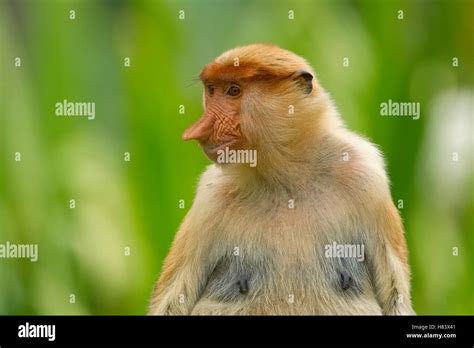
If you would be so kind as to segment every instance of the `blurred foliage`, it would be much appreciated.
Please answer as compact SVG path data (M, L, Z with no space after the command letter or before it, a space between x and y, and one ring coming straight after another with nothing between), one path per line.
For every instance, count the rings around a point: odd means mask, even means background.
M414 308L420 314L474 314L473 170L472 133L474 82L473 60L474 8L473 1L210 1L120 1L0 0L0 243L39 243L39 261L0 258L0 314L144 314L153 284L179 224L191 204L198 177L208 162L195 143L184 143L179 135L200 115L202 86L196 80L201 68L220 53L235 46L255 42L274 43L304 56L314 66L321 84L330 92L348 126L376 142L386 156L394 201L403 200L402 212L410 254ZM96 119L55 117L54 104L63 100L96 102ZM421 118L417 121L404 117L380 117L380 103L387 100L421 102ZM15 57L21 57L22 68L14 67ZM21 152L22 162L14 162L14 153ZM452 57L459 57L459 67L452 67ZM76 199L76 209L69 209L69 199ZM69 10L76 10L76 20L69 19ZM342 65L343 56L350 59L349 68ZM124 57L130 57L131 67L124 67ZM459 162L452 161L452 152L459 153ZM127 150L131 155L130 163L123 160ZM185 200L185 210L178 207L180 198ZM185 11L185 20L178 19L180 9ZM296 19L288 20L289 11L293 9ZM125 247L131 247L131 256L124 256ZM185 115L179 114L179 105L185 105ZM399 9L404 11L403 21L397 18ZM459 247L459 256L453 256L453 247ZM68 302L72 293L77 303Z

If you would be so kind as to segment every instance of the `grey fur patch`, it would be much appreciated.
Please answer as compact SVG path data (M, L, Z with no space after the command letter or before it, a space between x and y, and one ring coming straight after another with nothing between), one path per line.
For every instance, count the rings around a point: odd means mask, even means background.
M243 257L228 255L220 260L209 277L203 296L216 301L223 302L236 302L254 293L253 289L257 288L262 286L262 278L261 273L256 266L244 261Z
M341 278L341 286L342 290L346 290L350 288L350 287L354 285L354 282L350 274L346 273L345 270L341 270L341 274L340 272Z
M329 274L328 274L330 283L337 292L344 296L359 296L363 291L364 285L370 282L368 267L365 261L361 262L354 258L338 258L329 260L328 270Z

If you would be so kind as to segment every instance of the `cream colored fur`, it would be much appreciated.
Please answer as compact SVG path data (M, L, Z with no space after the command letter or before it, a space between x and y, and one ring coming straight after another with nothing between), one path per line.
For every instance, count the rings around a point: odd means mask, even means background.
M306 96L293 88L292 81L271 86L271 93L267 81L257 81L243 92L242 109L242 130L249 141L248 147L257 149L258 165L254 169L245 164L233 165L210 165L201 176L194 202L176 235L150 303L149 314L199 314L238 315L310 314L323 315L412 314L406 247L400 217L392 201L383 159L378 149L367 140L346 129L327 93L314 81L312 95ZM361 280L361 293L353 295L340 294L329 281L328 259L324 255L324 246L334 241L341 243L363 243L365 247L368 277ZM231 301L217 301L208 291L209 278L221 259L242 258L237 261L252 265L261 281L249 284L249 293ZM308 65L298 60L301 69L312 71ZM294 105L294 114L288 115L288 105ZM289 208L289 200L294 200L294 209Z

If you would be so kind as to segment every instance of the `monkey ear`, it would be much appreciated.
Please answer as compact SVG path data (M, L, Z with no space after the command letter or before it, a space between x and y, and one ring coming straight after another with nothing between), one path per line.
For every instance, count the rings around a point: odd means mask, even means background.
M299 70L301 71L298 71L293 74L293 78L304 91L306 94L310 94L312 92L313 88L312 82L313 80L313 75L310 73L304 70Z

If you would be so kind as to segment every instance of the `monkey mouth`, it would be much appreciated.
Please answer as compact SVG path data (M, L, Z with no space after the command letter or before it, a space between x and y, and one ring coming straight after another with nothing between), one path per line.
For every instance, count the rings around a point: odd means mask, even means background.
M207 156L211 159L214 160L216 159L219 152L225 150L226 147L231 148L239 141L235 140L231 140L229 141L224 143L218 144L201 144L202 147Z

